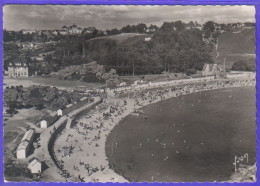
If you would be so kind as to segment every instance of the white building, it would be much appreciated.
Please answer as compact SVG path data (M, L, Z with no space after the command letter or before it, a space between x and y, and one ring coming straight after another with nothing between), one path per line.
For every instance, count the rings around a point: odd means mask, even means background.
M147 42L151 40L151 37L146 37L145 40Z
M219 70L218 66L216 65L218 64L209 64L205 63L203 68L202 71L202 75L204 76L208 76L217 75L217 74Z
M48 128L49 124L46 120L42 120L40 123L41 128Z
M21 142L17 149L16 155L17 157L17 159L23 159L27 157L27 154L29 150L29 142L27 141L23 141L25 142Z
M80 101L84 101L88 98L86 97L84 97L80 99Z
M57 116L56 112L52 113L51 114L44 117L43 119L40 123L40 127L43 128L47 128L52 124L58 119L58 114Z
M32 144L35 131L34 129L31 129L27 131L23 137L20 144L19 145L17 149L17 159L22 159L27 157L27 153L30 149L31 145Z
M63 114L62 110L60 108L58 111L57 109L57 114L58 116L62 116Z
M28 168L31 172L33 174L40 174L42 171L42 167L41 162L36 158L34 158L30 160L29 163Z
M29 73L31 72L29 68L29 64L26 58L24 57L21 57L14 59L14 61L9 63L8 68L8 75L10 78L23 77L28 77L33 73Z
M244 78L248 77L248 75L244 73L228 73L227 76L227 78Z

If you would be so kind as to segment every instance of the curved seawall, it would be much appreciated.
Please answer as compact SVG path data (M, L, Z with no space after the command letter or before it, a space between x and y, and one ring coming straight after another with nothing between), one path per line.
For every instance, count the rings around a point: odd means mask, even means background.
M71 122L70 126L67 127L72 128L78 123L76 121L81 117L87 113L98 105L103 101L101 100L98 101L89 107L81 111L75 115Z
M65 120L53 133L50 138L48 142L48 152L51 157L51 158L56 166L60 171L65 171L62 166L62 164L58 161L54 152L54 145L57 138L66 127L67 121L69 120ZM68 176L69 178L69 174L68 172Z

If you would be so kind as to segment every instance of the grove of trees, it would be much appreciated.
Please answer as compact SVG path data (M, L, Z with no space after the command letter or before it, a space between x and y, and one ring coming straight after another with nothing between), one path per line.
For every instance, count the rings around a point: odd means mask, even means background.
M241 59L236 62L232 65L232 70L241 71L255 71L256 69L256 63L255 58L250 58L246 59Z

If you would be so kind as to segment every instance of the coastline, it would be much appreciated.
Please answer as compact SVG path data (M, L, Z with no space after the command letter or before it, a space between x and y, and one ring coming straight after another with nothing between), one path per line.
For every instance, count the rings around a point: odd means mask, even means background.
M227 84L215 86L218 81L212 83L215 85L208 85L202 89L201 87L193 85L189 87L185 86L182 90L169 91L172 87L163 87L164 91L168 90L164 95L154 96L152 101L148 99L144 99L140 97L130 98L114 98L109 97L99 106L94 110L90 111L86 116L82 117L78 120L79 125L78 125L73 129L66 129L62 135L57 140L55 144L55 153L58 159L64 161L64 168L69 171L72 176L79 179L79 181L90 182L128 182L128 180L118 173L115 172L110 166L106 155L105 148L107 137L116 125L120 124L120 121L133 112L145 106L162 101L167 99L197 92L217 89L234 87L253 86L254 82L249 85L249 83L237 81L236 80L231 84L227 83ZM103 119L103 113L107 113L110 111L108 107L112 105L117 108L115 110L111 116L108 120ZM65 147L70 147L74 149L74 152L68 154L64 148ZM69 161L70 158L75 159L73 162ZM155 92L162 91L157 89ZM149 90L147 90L147 94L149 95ZM142 93L144 90L140 90Z

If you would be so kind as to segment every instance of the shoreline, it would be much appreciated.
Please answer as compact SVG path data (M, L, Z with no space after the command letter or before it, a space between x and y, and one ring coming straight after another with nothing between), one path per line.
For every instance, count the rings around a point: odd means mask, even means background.
M238 80L228 80L225 82L235 81L231 84L229 83L222 85L215 85L220 81L213 82L213 85L207 85L203 89L199 86L191 85L187 85L179 90L170 91L171 87L164 87L161 89L153 90L153 92L157 92L166 91L165 94L158 95L153 97L152 101L146 98L142 98L142 96L131 98L108 98L97 108L90 111L87 115L80 118L78 122L79 124L73 129L66 129L62 135L57 140L55 144L56 147L54 151L58 159L64 161L64 168L70 172L73 177L85 182L130 182L119 173L115 172L110 166L105 150L107 139L107 137L113 129L116 126L127 116L136 110L140 109L145 106L165 100L183 95L210 90L235 87L253 86L254 82L249 85L244 80L242 83ZM115 107L115 112L112 113L109 119L102 119L102 114L110 112L108 105ZM73 152L66 156L65 156L65 150L61 150L64 146L71 147L74 149L80 149L75 153ZM141 90L137 92L141 92L147 91L146 94L150 95L150 90ZM68 161L71 157L77 161L74 162ZM69 144L68 145L61 143L65 141ZM92 156L89 152L93 152ZM85 130L87 132L80 132ZM64 155L61 155L63 151ZM189 87L185 90L187 86ZM178 88L180 85L177 85Z

